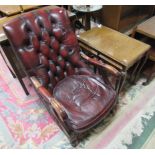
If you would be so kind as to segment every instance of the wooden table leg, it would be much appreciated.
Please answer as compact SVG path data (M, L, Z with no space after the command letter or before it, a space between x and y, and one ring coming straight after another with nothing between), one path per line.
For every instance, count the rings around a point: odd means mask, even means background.
M133 70L130 76L130 81L133 85L135 83L135 79L137 74L135 73L137 72L139 67L141 63L141 60L139 60Z
M118 87L118 95L120 93L123 88L123 86L124 86L127 75L127 71L123 71L121 72L120 81Z
M135 77L133 80L134 84L136 82L138 77L139 77L141 71L148 59L149 53L147 52L144 56L144 61L142 57L141 61L141 65L140 63L139 67L136 72Z

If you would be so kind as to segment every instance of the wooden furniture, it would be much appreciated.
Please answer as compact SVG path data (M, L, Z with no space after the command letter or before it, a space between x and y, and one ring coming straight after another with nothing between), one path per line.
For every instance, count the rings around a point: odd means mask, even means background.
M20 11L22 11L20 6L18 5L0 5L0 12L4 14L6 16L11 16L17 14L22 12Z
M147 52L151 46L144 43L127 36L114 30L104 26L102 27L97 27L87 31L79 35L79 39L80 45L83 50L86 50L92 54L96 55L99 59L101 59L115 67L121 71L124 75L123 77L122 75L122 82L119 89L120 90L123 84L127 74L127 71L135 64L136 64L135 69L134 69L132 74L131 79L136 80L141 70L141 69L145 63L147 58ZM144 57L144 61L140 61L143 59Z
M150 5L105 5L103 6L102 15L102 23L103 25L119 31L122 32L124 32L132 28L136 25L143 21L144 20L149 18L153 15L154 9L155 7Z
M134 36L135 34L134 33L139 33L150 38L155 39L155 26L154 28L155 24L155 16L152 17L142 23L138 25L137 26L135 29L135 31L133 33Z
M73 5L73 8L78 11L84 13L85 13L85 30L87 30L91 29L91 23L90 19L92 11L93 12L97 12L101 10L102 8L102 6L100 5L87 5L89 6L85 5Z
M7 66L11 73L14 78L17 77L26 94L27 95L29 95L29 93L22 79L24 76L25 78L25 74L20 66L18 61L16 57L12 51L11 47L4 32L2 27L3 27L4 24L13 19L20 16L21 15L23 14L17 14L17 15L6 17L0 18L0 53L3 57L4 61L5 61ZM36 9L36 10L43 9L48 10L58 7L56 6L48 6L44 7ZM69 11L67 11L68 15L72 21L75 16L75 14L74 14Z
M39 5L20 5L20 6L22 10L23 11L27 11L39 8L41 6Z
M155 16L154 16L150 18L144 22L138 25L134 30L132 34L132 37L136 37L137 34L141 34L142 35L141 40L151 45L151 49L149 51L149 59L154 62L153 65L151 65L149 69L145 72L147 78L146 82L142 83L145 85L147 85L152 79L155 75Z
M4 15L5 16L10 16L21 13L27 11L39 8L41 6L39 5L0 5L0 13Z
M24 14L21 16L7 23L4 27L5 32L22 67L28 76L49 112L56 119L54 119L67 136L73 146L76 146L81 138L86 134L88 130L95 126L109 114L116 104L117 98L117 93L112 87L106 76L100 76L99 74L95 74L80 58L80 50L76 36L72 30L67 13L63 8L55 8L48 11L44 10L38 10ZM99 67L99 70L110 71L114 76L118 76L120 72L108 65L82 54L82 57L88 62Z

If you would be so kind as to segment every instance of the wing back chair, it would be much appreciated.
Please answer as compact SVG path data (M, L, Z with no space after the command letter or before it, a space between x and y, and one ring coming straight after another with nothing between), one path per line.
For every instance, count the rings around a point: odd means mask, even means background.
M94 65L115 75L118 76L118 71L110 66L87 56L83 54L80 55L80 50L76 36L72 30L68 16L66 12L63 8L54 8L56 9L46 10L41 9L23 14L7 23L3 27L15 54L16 55L28 77L31 81L38 94L42 100L50 114L54 117L57 123L67 136L73 146L76 146L83 135L85 135L86 131L100 122L113 108L116 103L117 94L109 82L99 75L96 74L86 66L85 61L88 61Z

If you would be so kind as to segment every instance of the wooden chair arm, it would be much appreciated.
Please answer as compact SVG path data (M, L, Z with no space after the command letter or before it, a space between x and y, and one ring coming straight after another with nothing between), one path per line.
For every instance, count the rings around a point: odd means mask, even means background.
M52 95L45 87L41 85L39 81L36 79L38 78L32 77L30 78L35 87L39 93L45 100L45 101L49 102L52 106L52 107L56 112L59 118L63 121L67 118L67 116L66 112L65 112L63 107Z
M121 75L120 74L120 72L115 68L107 64L106 64L101 61L97 60L93 58L91 58L88 56L81 52L82 53L80 53L82 58L83 58L89 62L95 65L102 67L107 70L111 73L117 76Z

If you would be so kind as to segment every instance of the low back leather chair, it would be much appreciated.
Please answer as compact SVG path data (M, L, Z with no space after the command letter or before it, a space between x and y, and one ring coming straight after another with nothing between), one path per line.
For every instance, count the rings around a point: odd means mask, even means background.
M76 36L72 30L68 16L66 12L63 8L56 8L48 11L42 9L23 14L19 17L12 20L3 26L5 32L17 57L21 63L21 65L31 81L37 92L43 101L49 113L53 115L60 128L64 131L73 146L76 146L81 138L87 130L99 123L113 108L116 103L117 94L116 92L106 78L96 74L83 62L88 61L94 65L117 76L119 74L117 70L108 65L89 57L84 54L80 55L80 50ZM82 55L84 59L80 59Z

